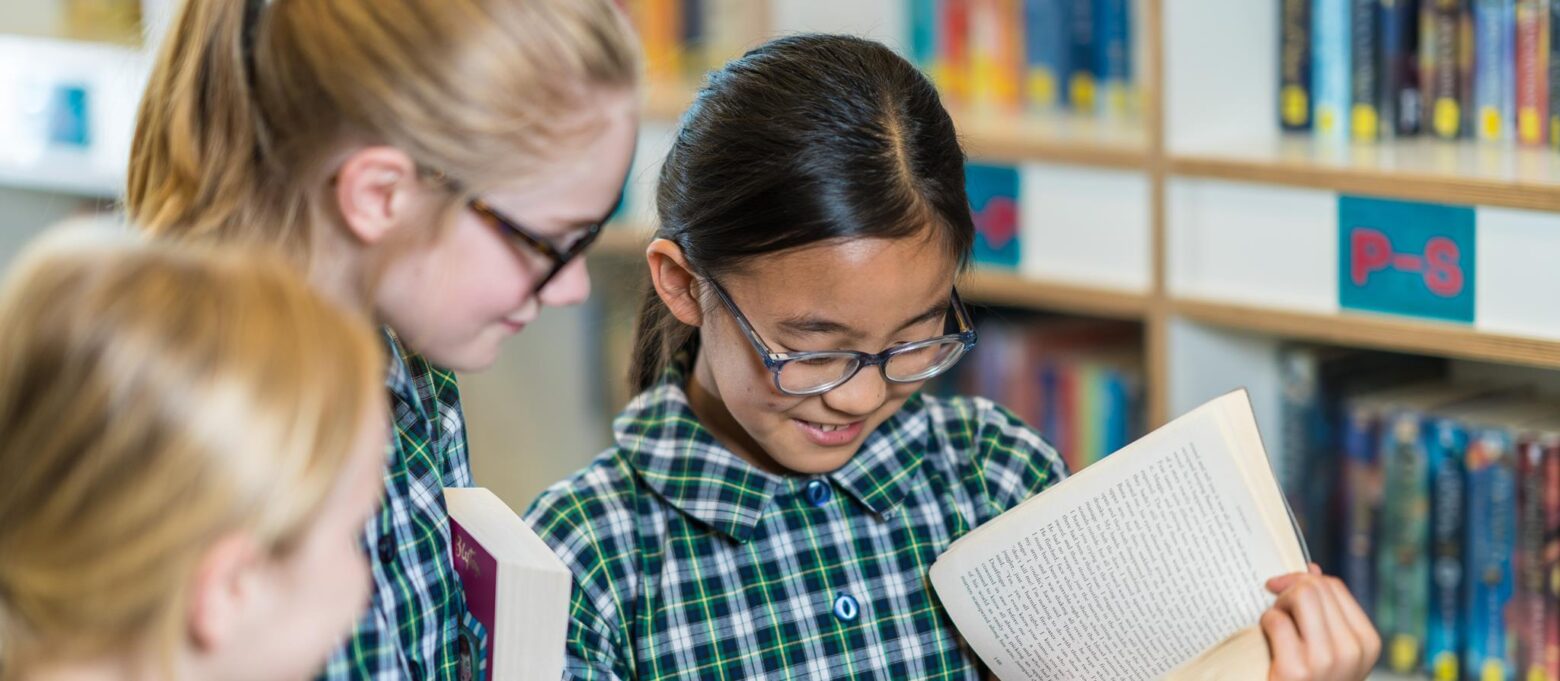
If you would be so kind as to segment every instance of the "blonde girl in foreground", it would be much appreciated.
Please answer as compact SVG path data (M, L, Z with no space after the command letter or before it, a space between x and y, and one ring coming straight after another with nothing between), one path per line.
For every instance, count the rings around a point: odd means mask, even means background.
M298 679L315 673L368 603L369 571L356 539L379 499L387 431L381 346L364 321L320 299L282 262L253 252L227 255L145 246L119 238L80 235L35 246L14 268L0 298L0 679Z

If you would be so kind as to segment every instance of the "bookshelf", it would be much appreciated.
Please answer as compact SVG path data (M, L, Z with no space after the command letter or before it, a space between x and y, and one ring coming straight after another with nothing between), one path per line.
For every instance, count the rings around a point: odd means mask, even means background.
M1279 132L1277 109L1279 0L1144 0L1138 3L1142 117L1132 124L1086 118L1023 118L949 106L971 161L1015 165L1023 175L1023 259L1015 272L972 271L960 284L966 299L982 304L1142 322L1149 420L1154 425L1231 389L1249 389L1270 451L1283 449L1281 402L1284 384L1275 359L1283 346L1297 342L1448 358L1461 373L1532 377L1553 390L1560 365L1560 309L1551 295L1560 284L1560 151L1508 144L1411 138L1340 144ZM1477 305L1472 321L1451 323L1349 309L1340 302L1340 201L1345 196L1464 206L1477 213ZM646 117L671 126L691 98L692 85L651 88ZM880 23L895 29L873 35L892 43L905 26L902 3L879 2ZM819 18L806 28L861 33L859 19L835 25ZM644 245L640 238L622 235L609 242L619 255ZM1086 234L1107 248L1091 248L1061 233ZM1402 680L1425 678L1377 672L1372 678ZM778 6L815 4L772 0Z

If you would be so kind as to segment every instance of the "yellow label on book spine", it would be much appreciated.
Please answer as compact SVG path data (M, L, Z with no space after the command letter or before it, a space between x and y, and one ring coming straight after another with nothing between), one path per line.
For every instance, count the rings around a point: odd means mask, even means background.
M1377 139L1379 120L1375 107L1367 104L1358 104L1353 107L1351 122L1353 138L1360 141L1373 141Z
M1530 666L1526 681L1549 681L1549 676L1544 668L1540 666Z
M1454 98L1440 98L1435 103L1433 114L1433 124L1437 135L1444 138L1454 138L1458 135L1461 124L1461 112L1459 103Z
M1076 110L1083 111L1092 111L1096 105L1095 80L1091 74L1081 72L1073 75L1070 81L1071 103Z
M1480 671L1480 681L1507 681L1507 675L1505 665L1499 660L1490 659L1485 661Z
M1340 125L1338 112L1335 111L1334 107L1326 106L1318 106L1316 113L1315 128L1320 133L1324 134L1336 131Z
M1494 107L1484 107L1479 112L1479 119L1480 123L1479 130L1482 139L1493 140L1500 139L1503 129L1500 111Z
M1285 123L1291 125L1300 125L1305 123L1310 109L1309 97L1304 87L1296 85L1290 85L1283 88L1281 99L1282 116Z
M1432 663L1432 673L1436 681L1457 681L1459 677L1460 666L1458 661L1458 657L1454 652L1442 651L1436 655Z
M1519 112L1518 119L1518 130L1521 141L1532 144L1541 142L1542 128L1541 121L1536 110L1528 108Z
M1031 104L1038 107L1047 108L1052 107L1058 104L1057 78L1049 69L1041 68L1031 68L1027 86L1028 97Z
M1390 649L1390 665L1394 671L1405 673L1414 671L1418 666L1420 659L1420 651L1418 639L1410 635L1397 634L1392 639Z

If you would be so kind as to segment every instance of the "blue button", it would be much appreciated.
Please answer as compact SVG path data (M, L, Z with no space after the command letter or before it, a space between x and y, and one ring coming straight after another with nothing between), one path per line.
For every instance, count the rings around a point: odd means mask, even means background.
M815 479L807 483L805 490L806 497L810 503L817 507L823 507L829 502L832 496L832 491L830 486L826 481L819 479Z
M846 622L850 622L855 620L859 614L859 604L852 596L845 594L839 594L835 600L833 606L833 613L840 620Z

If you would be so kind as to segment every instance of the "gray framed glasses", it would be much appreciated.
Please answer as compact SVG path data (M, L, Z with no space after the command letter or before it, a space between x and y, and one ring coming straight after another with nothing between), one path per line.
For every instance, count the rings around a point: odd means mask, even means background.
M921 382L942 374L955 365L976 343L976 334L971 320L955 288L951 292L950 304L957 332L896 346L875 354L853 351L831 351L776 353L763 342L752 325L724 289L712 279L705 279L734 318L772 375L776 386L783 394L800 397L821 394L847 383L865 367L878 366L886 382L903 384Z

